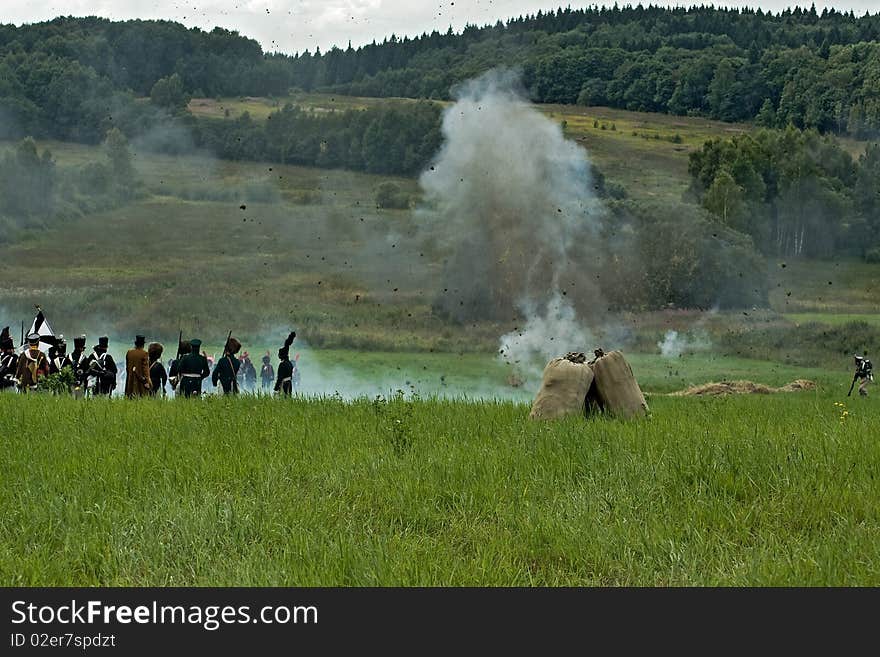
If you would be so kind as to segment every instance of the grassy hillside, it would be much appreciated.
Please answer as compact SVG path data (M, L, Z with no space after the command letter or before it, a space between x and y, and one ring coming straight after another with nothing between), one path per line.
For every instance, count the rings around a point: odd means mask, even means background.
M877 399L849 399L845 416L833 393L801 393L787 396L716 399L654 398L652 420L630 423L600 419L538 424L526 420L527 405L426 401L363 402L351 405L332 400L288 403L254 399L135 403L0 396L0 478L0 582L9 585L880 585L880 485L874 475L879 457Z
M687 154L700 147L706 139L736 134L749 130L748 126L692 117L683 117L606 108L548 104L534 106L564 127L566 136L581 143L609 180L623 186L633 198L663 199L677 201L690 182L687 172ZM255 119L264 120L287 102L318 112L354 110L383 105L416 102L409 99L381 99L310 93L302 93L284 98L228 98L218 99L196 98L190 102L189 109L195 116L206 118L237 117L247 111ZM449 103L435 101L442 105Z
M430 305L442 293L437 245L420 232L418 214L410 210L378 210L375 204L376 188L390 178L344 171L218 160L204 155L173 157L135 151L134 161L143 195L130 205L26 234L18 243L0 247L0 274L5 282L0 297L0 321L13 325L32 316L32 303L41 303L58 330L67 334L110 332L119 350L141 330L171 345L179 328L218 347L229 328L242 338L252 354L276 349L289 326L297 329L303 342L347 359L358 351L393 353L414 364L430 351L450 357L436 367L453 377L464 354L475 354L481 364L457 383L467 391L477 390L481 373L504 386L512 373L507 369L492 370L500 336L516 328L516 323L449 324L437 318ZM792 330L810 320L831 324L857 320L880 324L880 276L878 266L841 260L770 262L771 310L724 313L673 310L611 317L607 327L593 327L598 340L607 346L654 356L666 331L707 331L711 339L707 356L734 355L716 368L704 363L684 375L650 378L649 390L669 390L722 377L738 369L738 358L751 354L720 343L730 329ZM700 119L566 106L542 106L542 112L563 123L568 135L584 144L611 181L622 185L632 197L677 199L687 186L687 154L707 138L747 129ZM61 142L46 142L60 167L76 169L103 156L96 148ZM294 99L319 111L356 106L362 99L310 95ZM808 360L840 372L849 367L840 354L830 353ZM779 385L797 376L767 379L765 370L749 364L742 377ZM395 183L416 202L419 192L415 179L393 178ZM234 111L272 100L222 100ZM363 378L398 380L396 365ZM438 381L421 387L422 392L444 392ZM425 362L401 382L416 378ZM363 99L363 103L407 101Z

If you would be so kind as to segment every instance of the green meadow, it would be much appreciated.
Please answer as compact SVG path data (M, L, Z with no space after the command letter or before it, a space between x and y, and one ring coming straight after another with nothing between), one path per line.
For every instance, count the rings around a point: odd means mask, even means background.
M393 397L348 403L332 398L287 401L259 398L136 401L0 396L0 479L0 580L6 585L501 585L768 585L880 585L880 495L877 397L847 399L840 390L783 395L693 399L652 396L652 417L637 422L578 418L547 424L527 420L528 405Z

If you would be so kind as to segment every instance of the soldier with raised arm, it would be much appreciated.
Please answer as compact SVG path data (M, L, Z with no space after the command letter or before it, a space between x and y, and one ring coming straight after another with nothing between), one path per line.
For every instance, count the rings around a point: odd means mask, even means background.
M284 396L291 396L293 388L293 383L294 367L290 360L289 353L289 348L296 336L296 332L292 331L288 336L284 343L283 347L279 350L278 355L280 362L277 369L277 379L274 388L275 393L280 393Z

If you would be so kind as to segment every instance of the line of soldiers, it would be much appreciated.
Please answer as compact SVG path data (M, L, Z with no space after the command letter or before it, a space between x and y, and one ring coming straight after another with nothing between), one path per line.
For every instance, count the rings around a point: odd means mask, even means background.
M161 359L164 349L162 344L153 342L145 350L146 336L136 335L133 349L128 350L125 357L125 396L131 398L165 394L168 382L176 393L186 397L201 396L203 380L210 376L215 388L219 384L225 394L239 394L241 376L256 378L256 373L242 372L242 360L237 357L242 344L229 334L223 355L210 371L207 357L200 351L202 342L196 338L187 342L180 341L177 356L170 364L170 371L166 371ZM117 386L118 367L108 350L110 338L101 336L90 354L85 351L86 336L74 337L74 352L67 356L65 342L57 339L48 356L40 349L41 335L34 333L27 336L28 348L18 355L7 327L0 336L0 390L16 388L25 393L37 390L41 380L50 374L58 374L69 368L73 378L71 392L76 395L110 396ZM284 396L291 396L298 380L298 368L290 359L289 349L297 334L291 331L278 353L280 361L272 390ZM263 389L268 390L266 375L275 373L268 355L263 358Z

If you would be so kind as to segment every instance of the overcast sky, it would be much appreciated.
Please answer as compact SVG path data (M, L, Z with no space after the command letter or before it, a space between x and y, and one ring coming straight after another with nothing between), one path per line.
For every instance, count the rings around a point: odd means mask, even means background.
M356 47L392 34L413 36L436 29L444 32L450 25L458 32L466 23L486 24L518 15L565 6L580 7L590 3L535 0L162 0L1 0L0 22L20 24L43 21L62 15L97 15L119 20L135 18L166 19L209 30L216 26L234 30L259 41L265 50L291 53L319 46L323 51L334 45L345 47L349 41ZM815 3L819 10L826 6L847 11L851 9L860 15L869 9L873 14L880 9L879 0L851 0L847 2ZM766 0L759 2L728 2L728 6L759 6L763 9L777 11L800 4L809 8L809 3L780 0ZM697 4L700 0L692 0L682 4ZM627 0L618 0L620 5L630 4ZM614 0L605 0L605 4L613 5Z

